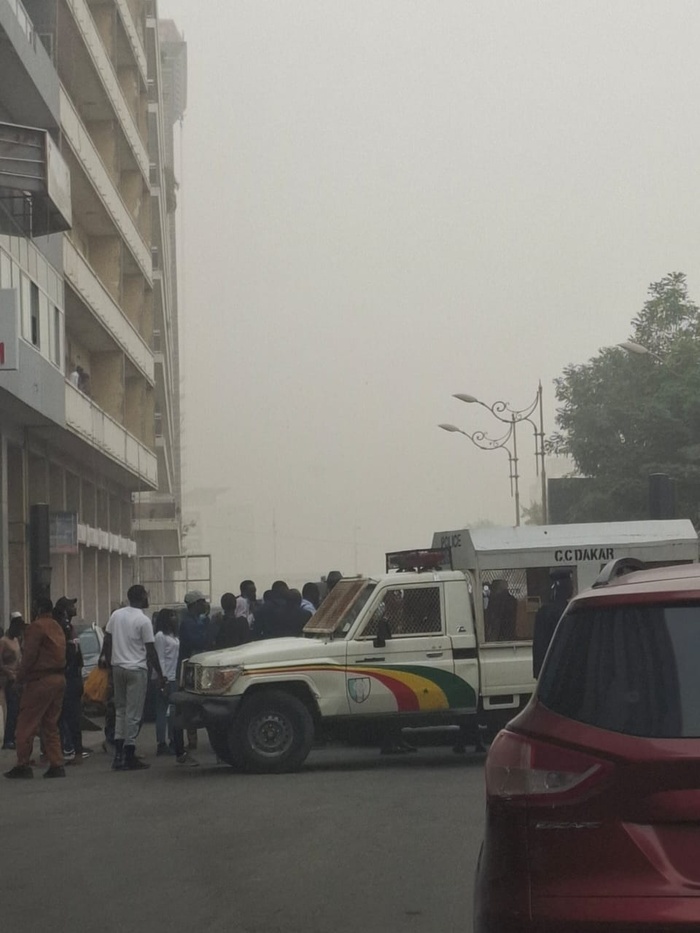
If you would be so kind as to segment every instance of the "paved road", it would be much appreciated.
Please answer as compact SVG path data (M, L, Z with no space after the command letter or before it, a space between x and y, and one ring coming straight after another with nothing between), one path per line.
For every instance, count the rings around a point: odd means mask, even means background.
M141 773L113 773L101 750L62 781L42 781L39 770L32 782L1 782L2 894L0 917L3 930L22 933L102 930L106 933L191 933L405 933L470 933L471 880L482 829L482 758L477 756L455 757L449 749L423 749L417 755L399 759L380 757L376 750L323 749L314 752L301 773L282 776L247 776L218 765L205 742L199 770L183 771L172 759L150 758L152 769ZM140 751L151 751L152 727L146 727ZM11 767L12 753L0 751L0 769ZM85 735L93 746L100 737Z

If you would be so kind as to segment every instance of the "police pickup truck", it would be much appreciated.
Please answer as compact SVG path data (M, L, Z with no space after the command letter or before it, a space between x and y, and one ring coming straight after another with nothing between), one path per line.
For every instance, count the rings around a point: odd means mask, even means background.
M272 639L195 656L182 667L181 688L173 697L181 722L206 729L217 756L231 765L257 772L282 772L301 767L316 738L377 739L406 727L460 727L462 741L476 738L480 730L493 734L525 707L535 687L532 672L532 637L537 610L547 601L554 573L569 572L575 592L590 586L605 562L616 557L633 557L647 564L697 562L699 538L689 520L459 530L435 533L432 549L387 554L387 574L344 580L337 584L304 629L304 637Z
M476 737L478 724L497 730L527 701L533 690L531 644L525 641L495 646L501 654L499 679L502 689L485 699L480 692L480 648L475 626L475 611L482 611L482 593L475 602L474 582L468 574L443 568L449 561L448 551L432 549L388 555L388 563L401 571L375 577L351 578L338 583L306 625L303 637L272 639L198 655L183 665L180 689L172 698L183 726L206 728L216 756L233 766L256 772L282 772L300 768L317 738L363 739L406 727L461 726L464 738Z

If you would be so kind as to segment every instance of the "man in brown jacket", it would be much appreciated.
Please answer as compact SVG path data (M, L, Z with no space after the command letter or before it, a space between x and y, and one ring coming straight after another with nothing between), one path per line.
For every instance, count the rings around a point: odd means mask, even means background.
M46 778L65 777L61 744L58 727L65 687L66 639L61 627L52 616L53 604L49 599L42 598L36 601L35 616L25 635L22 658L16 682L23 686L16 732L17 765L4 775L8 778L33 778L33 771L30 762L34 737L38 734L42 736L45 750L50 766L44 774Z

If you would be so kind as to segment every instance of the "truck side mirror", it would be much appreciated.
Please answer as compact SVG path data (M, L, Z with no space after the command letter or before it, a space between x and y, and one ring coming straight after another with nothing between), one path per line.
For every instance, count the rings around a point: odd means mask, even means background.
M378 648L382 648L386 646L386 641L392 638L392 634L390 626L387 620L384 618L379 620L377 628L377 633L373 643L374 647Z

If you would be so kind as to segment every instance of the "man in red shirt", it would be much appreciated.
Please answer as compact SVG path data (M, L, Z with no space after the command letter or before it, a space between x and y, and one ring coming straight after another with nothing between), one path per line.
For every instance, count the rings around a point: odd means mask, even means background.
M66 639L61 627L52 616L53 604L50 599L42 598L36 601L35 616L25 635L22 659L16 681L23 687L16 733L17 765L5 774L8 779L33 778L33 771L30 762L34 737L38 734L42 735L50 766L43 776L48 778L65 777L61 744L58 726L65 688Z

